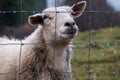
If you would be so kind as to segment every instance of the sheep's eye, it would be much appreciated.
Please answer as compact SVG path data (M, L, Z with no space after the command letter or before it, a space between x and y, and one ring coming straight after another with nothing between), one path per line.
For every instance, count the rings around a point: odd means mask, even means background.
M45 15L43 18L44 19L48 19L46 18L51 19L53 18L50 17Z

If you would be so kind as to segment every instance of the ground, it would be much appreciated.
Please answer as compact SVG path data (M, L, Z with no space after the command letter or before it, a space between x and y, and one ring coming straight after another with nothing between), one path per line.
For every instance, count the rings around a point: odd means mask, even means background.
M119 80L120 78L120 27L117 27L117 26L113 28L112 27L110 28L95 30L91 30L90 33L90 45L89 42L89 33L88 31L84 32L79 32L78 36L73 40L74 48L74 50L72 58L72 63L73 77L74 79L72 80Z

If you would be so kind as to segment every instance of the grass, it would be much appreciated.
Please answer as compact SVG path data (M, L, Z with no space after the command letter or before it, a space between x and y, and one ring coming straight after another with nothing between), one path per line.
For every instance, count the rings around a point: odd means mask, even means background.
M88 36L88 31L84 32L79 32L78 36L73 40L74 48L74 52L72 58L72 64L73 76L73 80L106 80L118 80L120 79L120 44L120 27L116 27L112 28L103 29L95 30L91 30L90 33L90 46L88 42L89 41ZM89 52L89 46L90 48L90 55ZM118 72L119 74L117 74ZM89 72L91 73L88 73Z

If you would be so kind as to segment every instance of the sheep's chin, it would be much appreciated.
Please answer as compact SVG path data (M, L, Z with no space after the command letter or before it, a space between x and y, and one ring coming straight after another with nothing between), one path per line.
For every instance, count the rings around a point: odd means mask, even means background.
M61 36L64 38L69 39L73 39L77 34L78 33L71 34L67 34L61 33Z

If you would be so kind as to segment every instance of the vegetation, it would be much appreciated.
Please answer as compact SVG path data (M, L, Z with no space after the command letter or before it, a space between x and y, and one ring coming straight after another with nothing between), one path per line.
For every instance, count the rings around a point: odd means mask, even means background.
M120 73L120 40L120 27L115 27L113 28L102 29L96 30L91 30L90 33L90 44L87 42L89 42L88 35L88 31L86 32L80 32L77 37L73 40L74 48L74 53L72 57L72 64L73 76L74 80L119 80L120 78L120 74L117 73ZM89 51L90 48L90 53Z
M40 1L42 0L34 0L36 1L32 0L13 0L15 1L11 0L0 0L0 11L3 11L1 12L0 13L0 31L2 31L5 27L9 26L10 27L17 27L19 25L23 24L27 22L27 19L29 15L34 13L36 11L40 12L44 9L46 8L46 0ZM27 12L19 12L21 11L29 11Z

